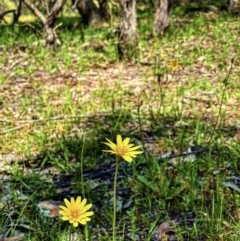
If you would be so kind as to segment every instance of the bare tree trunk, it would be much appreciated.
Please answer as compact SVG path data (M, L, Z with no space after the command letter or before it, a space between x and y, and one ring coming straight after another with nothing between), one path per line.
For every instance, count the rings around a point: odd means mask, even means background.
M64 4L66 0L56 0L53 5L50 11L50 12L47 17L47 21L44 27L47 35L47 45L53 46L54 47L58 45L61 45L61 42L57 36L56 32L54 30L54 25L56 21L57 16L62 9Z
M22 6L22 2L24 1L20 0L19 1L19 2L16 10L14 14L13 23L13 24L18 22L18 20L21 14Z
M47 17L45 17L39 9L29 0L23 0L23 1L26 5L39 19L42 23L43 24L46 35L46 44L49 46L53 46L54 48L62 43L60 41L58 38L56 33L54 29L54 24L56 20L58 13L61 11L64 4L66 0L55 0L55 1Z
M47 25L51 27L53 27L55 23L57 15L60 13L66 0L55 0L55 1L51 9L49 15L48 13L47 21Z
M96 22L101 20L101 15L100 11L94 3L93 0L72 0L73 4L76 6L79 13L82 17L83 25L86 26L90 25Z
M169 26L169 17L171 6L171 0L157 0L156 5L156 10L154 19L153 34L154 35L159 35L163 34L165 29Z
M110 19L110 11L109 6L107 0L98 0L100 8L100 12L102 19L106 21L107 23Z
M229 0L227 1L228 7L228 12L233 13L239 13L240 11L240 1L236 0Z
M131 58L136 54L137 46L137 26L136 5L136 0L119 0L120 8L120 16L119 35L119 39L118 48L119 58L123 60L124 57Z

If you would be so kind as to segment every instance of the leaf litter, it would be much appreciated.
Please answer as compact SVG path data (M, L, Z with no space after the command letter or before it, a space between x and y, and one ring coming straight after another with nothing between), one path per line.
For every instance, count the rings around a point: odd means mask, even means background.
M66 89L68 90L71 97L72 104L81 107L84 114L97 115L105 97L98 92L110 93L114 96L118 109L124 102L124 108L136 109L141 101L141 111L149 114L149 109L158 110L159 106L159 84L167 96L161 104L161 108L167 108L172 104L180 101L183 112L183 120L201 115L204 120L215 121L217 117L221 101L221 95L223 88L223 81L232 59L237 58L234 40L229 54L224 60L224 68L220 68L218 61L210 63L207 60L207 55L193 53L197 43L202 50L214 49L217 56L222 50L222 43L214 42L214 35L208 34L205 39L196 37L190 41L186 40L180 45L185 51L179 55L197 55L194 61L188 65L180 62L177 70L165 70L161 76L160 84L154 71L158 66L154 65L155 59L150 50L143 62L154 63L149 65L139 65L132 63L108 63L103 65L97 64L91 64L83 71L78 68L77 61L69 68L58 68L54 71L36 67L34 57L29 60L28 54L19 50L8 50L5 62L0 68L0 72L4 73L6 80L0 86L0 98L1 102L0 115L0 134L4 139L9 138L5 145L1 147L0 160L1 172L8 165L17 160L23 160L27 157L19 151L15 151L15 147L20 143L24 146L26 133L37 133L45 128L46 121L55 120L59 115L59 111L64 110L67 102ZM240 84L237 76L240 71L240 66L235 60L233 72L229 81L227 100L223 104L223 110L226 116L225 125L239 126L240 114ZM169 228L168 222L160 225L155 234L157 240L161 240L168 232L162 227L166 224ZM168 47L168 53L163 54L162 64L166 66L169 61L168 56L169 51L174 53L174 48ZM238 191L238 187L235 183L228 181L223 184ZM48 207L52 212L52 216L56 214L55 206L51 202ZM180 98L176 94L180 87L185 91ZM103 105L106 113L111 113L111 107ZM69 118L70 113L61 111L67 115L59 120L61 121ZM39 153L38 148L32 147L32 155ZM48 105L52 109L49 113L42 115L43 112L48 111ZM81 114L73 110L72 116ZM40 207L49 205L45 203L39 203ZM92 187L100 185L96 180ZM29 101L25 108L23 100ZM171 54L170 60L177 58ZM33 127L39 125L40 120L40 129ZM170 153L167 158L176 154ZM153 146L149 145L149 152ZM157 155L156 148L152 148ZM161 154L164 158L166 152ZM91 106L88 111L87 105ZM199 83L200 88L196 87Z

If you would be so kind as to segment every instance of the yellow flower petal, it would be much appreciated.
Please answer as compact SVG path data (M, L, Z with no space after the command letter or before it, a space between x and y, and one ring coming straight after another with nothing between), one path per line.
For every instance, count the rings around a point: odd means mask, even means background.
M91 208L92 206L92 204L90 204L86 205L83 209L83 212L85 212Z
M124 145L122 146L128 146L129 148L129 143L130 139L131 138L125 138L122 144ZM134 145L132 144L130 144L130 145Z
M78 227L78 222L74 222L73 225L74 227Z
M82 218L86 218L93 215L93 212L87 212L83 214L82 217Z
M134 147L128 148L128 151L131 151L136 150L142 147L140 146L136 146ZM142 154L142 151L141 152Z
M133 159L128 155L123 155L122 158L128 162L132 162Z
M64 212L67 212L68 211L67 207L63 206L60 205L59 208L64 210ZM63 211L62 210L62 212L63 212Z
M78 196L76 199L76 201L72 196L69 202L69 200L65 198L64 200L65 206L60 205L59 208L59 213L62 217L61 218L62 220L67 221L75 227L76 227L80 224L86 224L91 219L88 217L93 215L94 213L91 211L87 212L92 206L92 204L87 204L86 206L87 200L86 198L82 199Z
M116 142L117 140L117 146L122 145L123 141L122 143L122 139L121 135L117 135Z
M81 206L84 207L87 201L88 200L84 198L81 203Z
M81 202L81 198L82 197L78 196L75 203L78 207L79 206Z
M107 145L112 149L116 149L116 147L117 145L112 142L106 138L106 140L109 142L105 142L103 143Z
M67 207L71 206L71 204L65 197L64 202Z
M116 151L108 150L103 150L104 152L108 152L112 154L116 154Z
M132 161L134 157L135 157L139 154L143 153L143 152L139 150L137 152L136 150L142 147L140 146L134 146L134 144L130 144L130 138L126 137L123 141L121 135L118 134L116 138L116 144L106 138L107 142L103 142L109 147L110 147L110 150L103 150L104 152L108 152L122 157L125 161L130 162Z

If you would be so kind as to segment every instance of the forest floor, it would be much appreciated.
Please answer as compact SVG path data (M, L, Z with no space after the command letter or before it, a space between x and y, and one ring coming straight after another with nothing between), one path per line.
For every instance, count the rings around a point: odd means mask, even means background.
M60 201L64 196L79 195L83 194L77 176L84 159L87 196L94 204L95 218L88 235L82 229L76 235L94 240L110 240L109 235L111 188L103 179L107 177L100 171L109 169L111 182L113 162L102 151L105 138L114 140L118 132L143 146L144 156L131 166L130 170L124 166L120 170L121 176L119 200L122 212L119 216L119 236L121 240L150 240L158 226L165 235L161 224L171 225L170 239L179 240L238 240L240 234L239 217L240 206L239 191L240 119L240 55L239 16L231 16L224 12L195 12L184 16L174 10L170 28L161 39L148 38L152 19L139 17L139 30L140 36L138 57L131 61L118 61L116 37L113 33L114 27L100 26L85 30L84 42L80 41L79 30L75 27L70 31L62 26L57 30L63 42L62 47L55 52L45 48L40 39L39 30L35 33L30 25L16 26L12 29L5 26L0 41L0 178L3 185L0 204L3 211L0 215L0 225L6 228L0 234L0 240L11 229L7 235L18 235L21 229L28 240L41 240L47 234L47 240L66 239L68 227L51 220L53 227L49 234L44 233L49 224L39 212L37 218L35 208L47 200ZM126 185L130 189L124 194L120 193ZM108 203L100 201L104 195ZM102 187L97 192L95 186ZM19 194L15 191L20 185ZM190 156L190 160L185 158L186 154ZM40 222L44 229L40 230ZM95 179L98 174L101 178Z

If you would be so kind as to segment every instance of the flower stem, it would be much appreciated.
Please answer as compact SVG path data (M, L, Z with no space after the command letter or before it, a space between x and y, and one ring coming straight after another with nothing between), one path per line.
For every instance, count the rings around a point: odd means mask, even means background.
M71 229L72 231L71 226L69 226L69 238L68 236L69 241L73 240L72 239L72 236L71 231Z
M83 156L85 141L84 136L83 138L83 142L81 152L80 161L80 165L81 179L81 183L82 193L84 197L85 195L84 180L83 175Z
M118 170L119 166L118 157L116 157L116 166L115 170L114 183L114 190L113 205L113 229L112 240L115 241L116 239L116 212L117 196L116 190L117 182Z
M88 241L89 239L88 227L86 224L84 227L85 240Z

